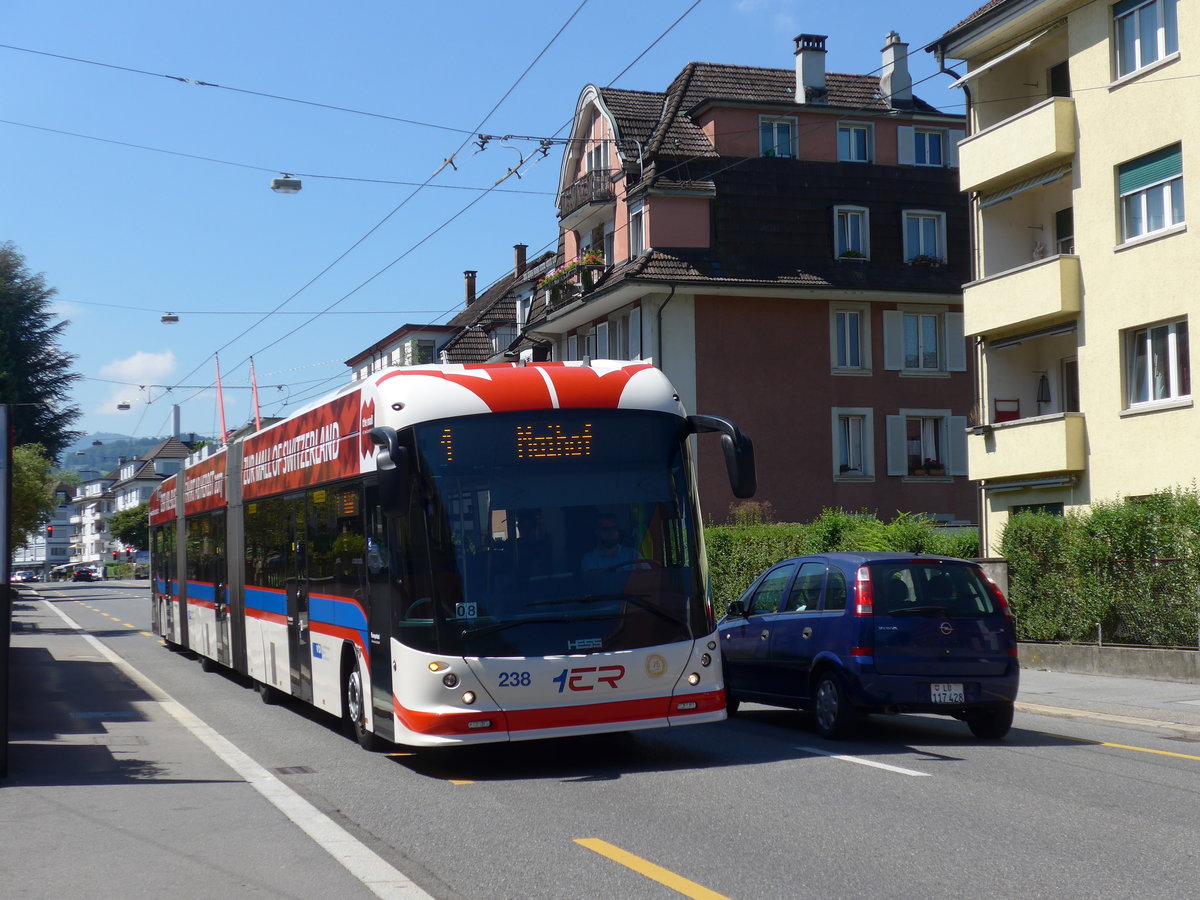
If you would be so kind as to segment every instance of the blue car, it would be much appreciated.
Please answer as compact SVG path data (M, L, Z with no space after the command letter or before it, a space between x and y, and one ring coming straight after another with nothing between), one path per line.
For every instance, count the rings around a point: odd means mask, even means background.
M925 555L865 552L824 554L786 559L763 572L740 599L731 604L719 627L729 713L734 714L742 700L813 711L818 732L829 739L852 735L864 715L875 713L940 713L964 720L974 735L982 739L1001 739L1011 727L1019 677L1015 623L1004 595L977 564L965 560Z

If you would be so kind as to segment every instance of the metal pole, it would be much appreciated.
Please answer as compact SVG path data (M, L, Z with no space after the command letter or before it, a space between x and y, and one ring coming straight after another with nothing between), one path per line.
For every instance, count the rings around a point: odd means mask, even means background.
M11 506L12 432L10 426L10 407L6 404L0 404L0 480L0 778L8 774L10 653L12 616L11 609L10 565L11 557L10 539L11 521Z

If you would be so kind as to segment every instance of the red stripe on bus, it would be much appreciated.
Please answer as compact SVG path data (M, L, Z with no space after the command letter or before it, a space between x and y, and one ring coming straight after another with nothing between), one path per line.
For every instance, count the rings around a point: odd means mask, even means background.
M310 631L315 634L324 635L334 638L351 641L361 652L365 663L369 668L370 658L369 649L364 643L360 632L354 629L328 623L318 623L310 621Z
M264 610L246 607L245 612L247 617L257 619L269 623L286 625L287 621L285 615L271 612Z
M446 713L417 711L405 708L394 697L393 704L396 718L410 731L430 735L448 735L502 731L528 731L647 720L706 713L725 708L723 691L703 693L564 707L502 711L498 710L467 711ZM695 708L679 709L680 704L694 704ZM481 723L490 720L490 726L482 727Z

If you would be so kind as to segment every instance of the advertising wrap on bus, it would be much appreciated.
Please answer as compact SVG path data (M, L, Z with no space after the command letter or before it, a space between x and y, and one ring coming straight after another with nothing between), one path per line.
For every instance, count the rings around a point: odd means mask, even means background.
M752 444L732 423L714 416L688 416L663 373L645 362L597 361L574 363L419 366L385 370L209 456L190 460L180 475L164 482L151 505L155 628L168 643L193 649L206 665L225 665L249 677L267 701L286 694L340 717L361 744L432 746L644 729L718 720L725 715L723 683L708 579L690 436L720 431L734 493L749 497L754 487ZM175 518L180 489L186 514Z

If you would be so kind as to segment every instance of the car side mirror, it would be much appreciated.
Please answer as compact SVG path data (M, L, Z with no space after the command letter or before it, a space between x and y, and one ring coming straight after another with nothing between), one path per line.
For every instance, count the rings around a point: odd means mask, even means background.
M740 600L729 604L726 609L726 616L734 618L746 618L746 612Z

